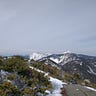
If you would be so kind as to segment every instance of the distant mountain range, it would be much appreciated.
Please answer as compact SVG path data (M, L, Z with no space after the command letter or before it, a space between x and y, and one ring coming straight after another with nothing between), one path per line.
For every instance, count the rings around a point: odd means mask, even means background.
M96 83L96 57L94 56L90 56L81 54L77 54L69 52L65 52L62 54L48 54L34 53L29 56L29 59L32 60L33 60L46 63L51 65L54 66L55 66L62 70L66 72L73 73L75 72L79 74L82 79L87 79L91 81L89 82Z

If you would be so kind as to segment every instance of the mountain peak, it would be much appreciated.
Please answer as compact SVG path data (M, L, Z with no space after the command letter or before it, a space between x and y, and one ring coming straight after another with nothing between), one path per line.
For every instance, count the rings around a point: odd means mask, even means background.
M30 55L30 60L33 60L31 59L35 60L35 61L47 56L48 56L48 54L38 53L40 52L35 52Z

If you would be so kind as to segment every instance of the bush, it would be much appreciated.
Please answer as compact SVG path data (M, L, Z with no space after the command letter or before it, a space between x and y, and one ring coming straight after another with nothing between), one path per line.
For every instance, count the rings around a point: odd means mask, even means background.
M20 96L20 92L15 86L10 83L6 81L5 81L1 84L0 85L0 95L3 96Z
M28 65L26 61L25 61L20 58L16 57L11 57L13 58L8 58L10 59L6 60L6 63L4 65L4 70L8 71L9 72L16 72L21 73L27 70L28 69Z

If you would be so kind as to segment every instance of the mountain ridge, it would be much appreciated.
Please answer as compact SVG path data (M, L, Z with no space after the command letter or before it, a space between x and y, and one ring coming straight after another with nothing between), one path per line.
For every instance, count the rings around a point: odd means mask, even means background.
M78 73L83 80L86 79L88 79L90 82L95 83L96 83L96 58L95 56L91 56L82 54L78 54L69 52L65 52L62 54L54 54L48 55L44 57L40 58L37 60L35 61L42 62L49 64L53 66L55 66L60 69L71 74L74 73Z

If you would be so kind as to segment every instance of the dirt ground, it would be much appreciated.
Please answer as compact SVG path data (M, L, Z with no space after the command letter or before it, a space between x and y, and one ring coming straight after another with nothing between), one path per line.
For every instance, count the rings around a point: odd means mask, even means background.
M72 84L68 85L64 85L64 89L66 90L66 94L68 94L64 96L96 96L96 91L93 91L86 88L80 85L76 85L78 84L74 85L76 84Z

